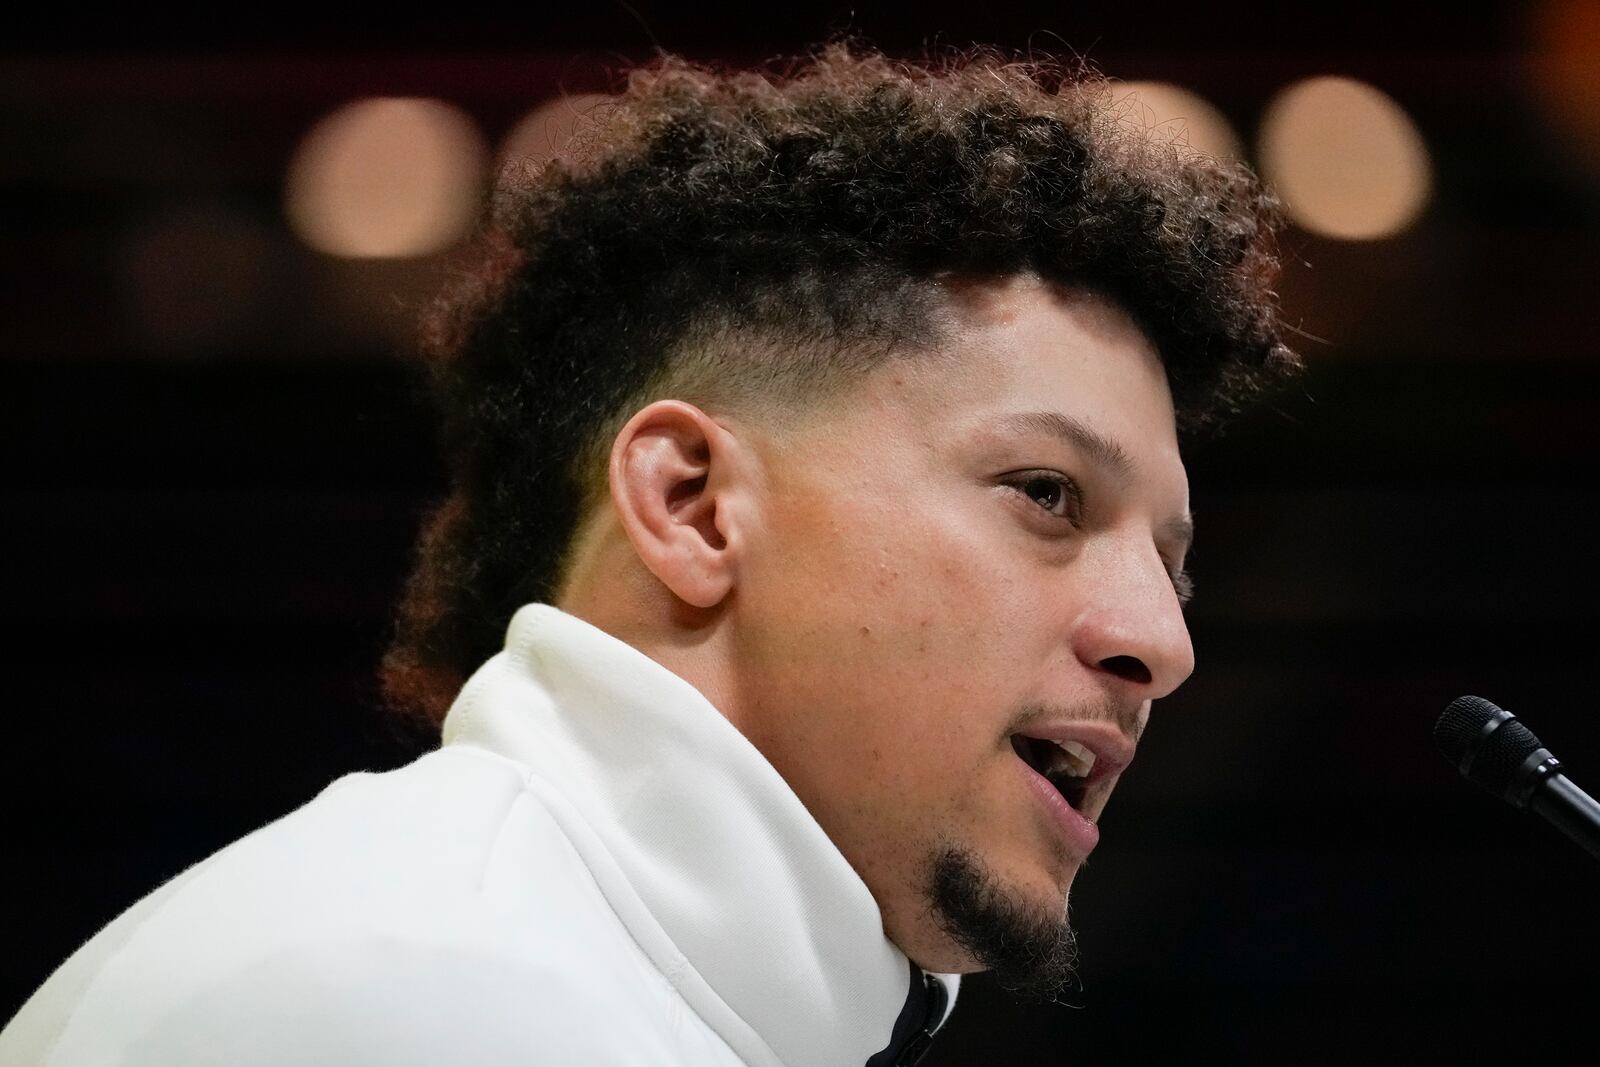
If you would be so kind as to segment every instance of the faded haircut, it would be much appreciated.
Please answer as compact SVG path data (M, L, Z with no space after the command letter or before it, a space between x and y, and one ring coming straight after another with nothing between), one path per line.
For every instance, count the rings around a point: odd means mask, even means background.
M1299 362L1282 338L1276 298L1275 203L1244 164L1211 160L1129 121L1128 106L1099 75L1036 58L1016 62L987 50L913 64L837 44L777 72L716 72L671 57L629 74L624 92L589 112L576 147L564 157L501 187L479 238L477 268L458 280L424 316L421 346L440 414L451 488L426 523L380 676L390 705L438 723L467 675L500 648L509 618L525 602L554 600L569 563L576 529L606 495L606 461L614 435L637 408L664 396L708 406L772 412L823 402L889 359L935 350L947 324L936 278L947 275L1003 278L1027 273L1057 285L1093 291L1121 305L1146 334L1163 361L1182 430L1213 426Z

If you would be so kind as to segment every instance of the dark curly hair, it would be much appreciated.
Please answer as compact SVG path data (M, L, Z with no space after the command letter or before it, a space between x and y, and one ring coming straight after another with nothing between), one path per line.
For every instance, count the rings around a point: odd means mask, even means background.
M452 490L426 524L381 677L390 705L438 722L469 672L500 648L509 618L522 603L557 599L579 522L605 498L609 444L631 413L658 396L772 411L829 396L895 354L911 358L941 338L937 275L1002 276L1024 274L1106 295L1127 310L1161 353L1183 429L1212 424L1298 360L1281 339L1275 293L1274 204L1245 166L1212 161L1126 122L1103 78L1048 61L1010 61L989 51L913 65L838 44L778 75L716 73L670 57L629 76L625 93L590 113L588 134L575 152L497 193L480 265L424 317L423 342L441 409Z

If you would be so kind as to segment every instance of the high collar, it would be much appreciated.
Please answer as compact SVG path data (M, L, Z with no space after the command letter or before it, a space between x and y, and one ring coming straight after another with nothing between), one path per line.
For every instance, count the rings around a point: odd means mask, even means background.
M880 912L868 888L771 764L697 689L638 650L554 606L533 603L519 610L508 629L506 647L469 680L444 722L444 742L480 746L520 762L560 793L599 840L648 916L611 902L642 946L663 933L696 976L667 975L747 1063L781 1062L789 1067L862 1064L888 1045L896 1019L914 1009L907 995L908 966L916 993L917 971L883 933ZM957 976L935 975L954 1004Z

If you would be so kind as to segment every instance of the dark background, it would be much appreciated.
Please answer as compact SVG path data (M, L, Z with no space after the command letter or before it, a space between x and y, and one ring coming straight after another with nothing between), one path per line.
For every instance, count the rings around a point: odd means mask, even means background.
M429 422L403 360L409 309L443 278L451 256L387 264L337 262L298 246L281 217L283 168L304 130L341 102L367 94L439 96L463 107L495 138L557 89L608 89L609 71L660 46L700 59L758 63L852 28L894 54L977 41L1084 55L1114 77L1176 80L1215 103L1249 144L1272 93L1300 77L1336 73L1370 80L1408 109L1433 155L1435 198L1414 228L1390 240L1343 244L1289 229L1282 295L1310 368L1298 383L1189 456L1199 534L1191 621L1200 669L1183 691L1158 705L1138 762L1103 821L1105 841L1072 893L1086 959L1076 1008L1019 1006L977 978L929 1062L940 1064L1588 1060L1600 953L1600 867L1549 830L1466 784L1434 754L1430 726L1451 697L1475 691L1520 712L1589 788L1600 792L1600 734L1587 693L1600 590L1594 560L1600 182L1571 130L1550 122L1535 90L1548 62L1536 27L1564 4L1412 7L1320 3L1269 8L939 4L676 9L611 1L572 11L441 9L412 21L272 7L192 19L143 12L14 26L0 64L0 654L8 711L0 752L0 804L10 902L0 935L0 1017L7 1017L60 960L128 903L212 850L302 803L341 772L397 766L426 747L377 712L372 674L418 520L442 485ZM151 259L184 282L151 295L136 279ZM191 314L237 297L242 317L217 327Z

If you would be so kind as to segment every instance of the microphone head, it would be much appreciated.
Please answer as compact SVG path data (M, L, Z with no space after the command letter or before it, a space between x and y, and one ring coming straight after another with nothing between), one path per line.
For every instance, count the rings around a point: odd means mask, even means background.
M1441 752L1466 777L1497 795L1510 800L1516 774L1528 758L1544 747L1539 739L1512 715L1481 697L1462 696L1451 702L1435 726L1434 738Z
M1449 762L1458 766L1475 750L1476 743L1492 722L1505 720L1510 715L1488 700L1476 696L1466 695L1457 698L1449 704L1436 724L1433 733L1436 745Z

